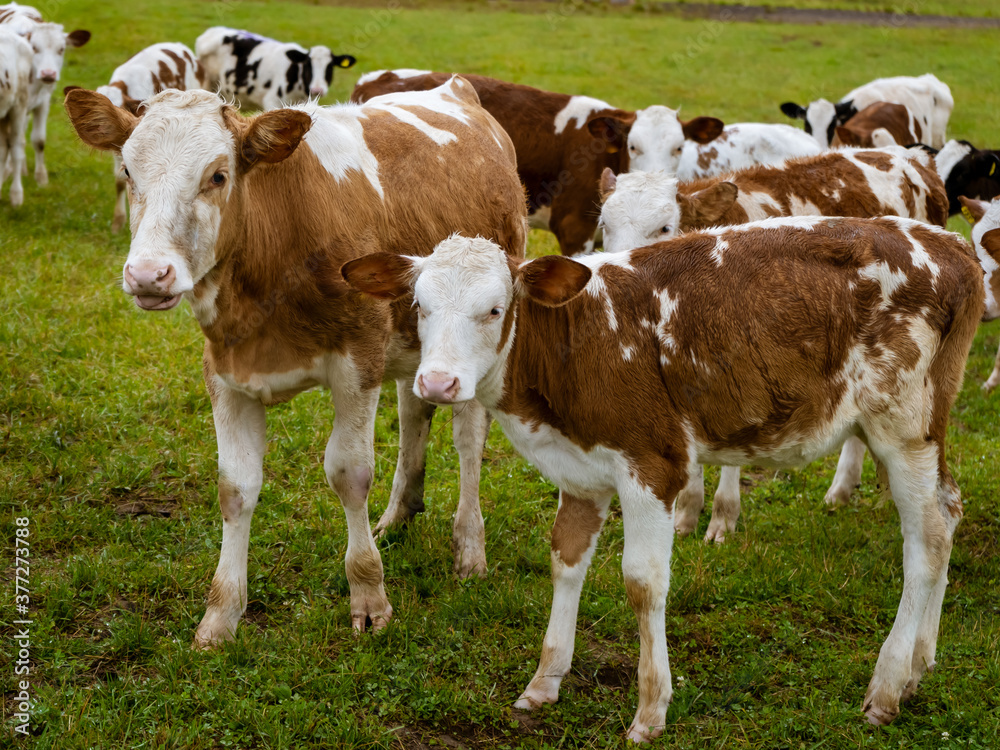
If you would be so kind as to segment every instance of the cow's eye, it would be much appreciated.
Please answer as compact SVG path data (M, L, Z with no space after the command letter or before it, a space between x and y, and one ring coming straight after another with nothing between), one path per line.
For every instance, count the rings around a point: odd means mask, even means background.
M130 179L130 174L127 168L123 166L123 172L125 176L125 177Z
M211 182L213 186L219 187L224 185L226 177L222 172L217 172L212 175Z
M683 150L683 146L679 146L675 149L675 153L681 153Z
M499 318L502 313L502 308L498 307L495 307L490 310L490 317L494 319Z
M663 234L669 234L672 228L668 225L660 228L660 233Z

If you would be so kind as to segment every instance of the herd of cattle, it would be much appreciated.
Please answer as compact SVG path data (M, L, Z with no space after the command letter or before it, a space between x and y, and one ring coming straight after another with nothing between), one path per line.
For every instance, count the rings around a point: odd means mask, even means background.
M346 563L354 628L383 628L392 615L366 505L374 471L373 426L381 383L397 381L401 448L387 508L375 531L406 522L422 511L425 452L434 405L452 405L461 479L453 540L456 571L463 576L487 574L478 474L491 415L517 449L561 489L552 543L553 606L538 670L516 705L528 709L554 701L570 667L581 587L613 495L620 497L625 539L622 564L628 600L640 623L639 706L628 737L641 742L661 734L672 691L664 622L673 534L693 531L704 504L703 463L724 465L706 538L722 542L739 515L739 464L800 465L844 447L826 503L843 504L859 481L866 447L900 512L904 541L904 585L897 618L880 653L862 708L872 724L889 723L933 665L953 534L962 514L961 496L945 460L946 425L978 323L1000 315L1000 214L1000 154L945 137L954 101L947 86L932 75L878 79L838 100L780 107L807 127L680 118L664 105L628 112L591 97L559 94L479 76L402 69L361 75L349 104L318 106L336 68L353 66L355 58L270 40L244 31L213 27L191 49L176 43L153 45L124 63L98 91L67 87L65 108L82 142L115 155L119 195L112 227L123 226L128 191L132 239L122 286L143 310L169 310L186 298L205 334L204 370L218 439L222 550L195 643L205 648L231 638L246 607L249 527L263 479L266 407L320 384L330 389L337 414L324 459L328 482L342 500L348 527ZM13 203L19 203L23 126L15 123L56 81L65 44L81 45L90 34L44 23L31 7L0 7L0 112L7 116ZM523 260L529 224L554 232L564 255ZM974 222L973 247L942 227L959 210ZM32 143L41 162L46 103L36 114ZM233 102L265 110L244 117ZM1000 383L999 359L986 387Z

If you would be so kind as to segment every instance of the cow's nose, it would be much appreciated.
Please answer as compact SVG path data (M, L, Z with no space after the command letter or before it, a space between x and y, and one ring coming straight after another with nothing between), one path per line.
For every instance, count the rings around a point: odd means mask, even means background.
M326 92L322 87L317 87L315 86L310 88L310 96L319 97L324 96Z
M422 398L435 403L453 403L458 394L460 387L459 379L449 374L440 372L431 372L418 376L418 387Z
M124 277L133 294L137 296L147 296L168 297L173 296L169 289L176 279L175 268L169 264L165 266L147 262L148 263L126 264L124 271Z
M39 76L42 81L46 83L51 83L56 81L58 77L58 71L48 69L40 71Z

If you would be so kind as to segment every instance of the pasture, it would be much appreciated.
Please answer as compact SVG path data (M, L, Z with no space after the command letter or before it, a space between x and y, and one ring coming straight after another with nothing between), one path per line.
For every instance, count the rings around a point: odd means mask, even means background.
M451 574L451 518L459 492L448 410L439 410L432 432L426 484L427 513L379 542L394 619L380 634L356 637L350 628L343 511L325 481L321 459L334 413L325 393L313 390L269 411L265 481L250 540L249 605L234 642L208 654L190 648L218 556L221 534L212 415L201 373L202 335L186 304L165 314L143 313L121 292L120 275L129 240L109 230L114 193L111 158L80 145L59 102L49 119L49 187L40 190L28 176L23 208L0 203L0 490L6 576L3 619L12 633L14 517L30 517L32 737L20 743L34 748L619 747L637 702L638 629L621 581L622 524L614 505L582 594L574 664L558 703L528 715L511 708L535 670L551 598L548 539L556 507L556 490L515 454L495 424L486 448L481 486L489 577L461 582ZM863 720L861 700L902 588L901 542L896 511L879 496L870 462L850 506L828 514L821 500L837 466L835 456L797 471L744 470L744 515L722 547L703 544L707 510L695 535L676 541L666 627L675 692L661 746L681 748L994 748L1000 746L1000 481L995 464L1000 442L1000 393L981 394L1000 340L1000 323L980 327L950 425L950 463L966 505L956 536L938 646L938 664L892 726L874 731ZM207 26L225 24L358 56L356 68L337 72L327 103L346 99L361 72L386 67L453 69L599 98L630 109L660 102L729 121L782 121L779 102L837 96L874 77L932 72L951 85L956 104L949 132L982 147L1000 145L1000 95L995 31L744 25L689 21L631 10L558 13L563 4L453 3L318 5L289 2L138 2L122 4L70 0L40 8L67 27L91 29L91 43L69 53L60 84L95 88L129 55L154 41L192 41ZM385 387L376 428L376 482L368 499L373 523L386 504L398 448L394 393ZM13 650L3 649L3 746L13 735ZM531 233L530 255L556 251L552 235Z

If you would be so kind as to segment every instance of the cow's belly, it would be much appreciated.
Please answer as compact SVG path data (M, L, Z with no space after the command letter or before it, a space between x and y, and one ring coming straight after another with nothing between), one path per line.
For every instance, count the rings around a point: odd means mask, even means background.
M566 492L579 497L604 497L615 492L619 477L627 473L627 461L620 452L599 445L586 452L557 430L545 424L535 427L510 414L494 412L495 417L518 452L535 466L550 481Z
M853 423L831 422L815 433L769 447L753 446L746 448L736 447L716 448L695 440L694 449L697 462L702 464L739 466L749 464L777 468L801 466L836 452L848 437L858 433Z

